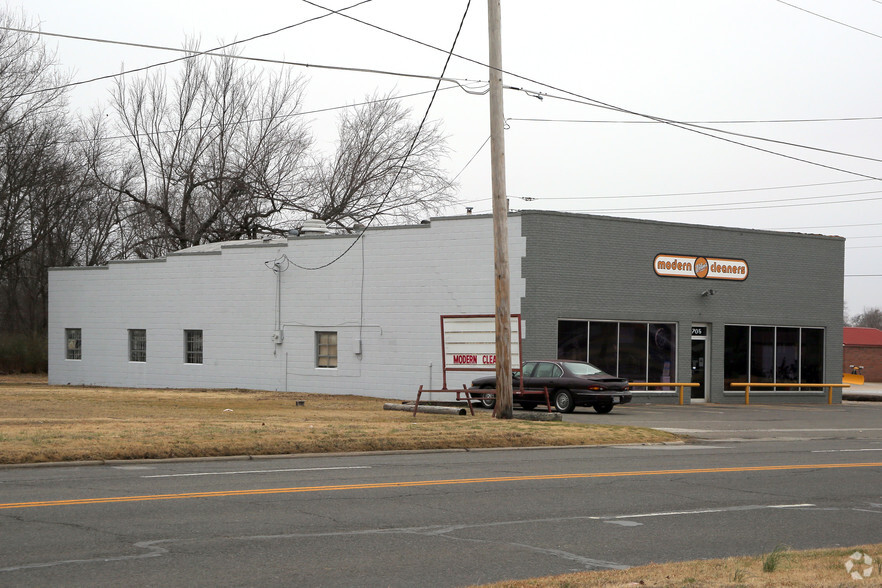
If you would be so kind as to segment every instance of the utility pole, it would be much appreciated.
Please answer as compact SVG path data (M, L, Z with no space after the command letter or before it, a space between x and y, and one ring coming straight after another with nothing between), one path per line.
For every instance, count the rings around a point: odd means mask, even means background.
M496 359L496 404L494 414L498 419L512 419L512 388L510 290L507 220L508 209L505 180L504 119L502 76L501 31L501 0L488 0L489 62L490 87L491 167L494 239Z

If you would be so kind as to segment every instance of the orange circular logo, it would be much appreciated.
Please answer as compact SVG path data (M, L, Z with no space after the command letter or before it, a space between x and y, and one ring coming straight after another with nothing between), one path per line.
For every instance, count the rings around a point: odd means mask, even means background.
M709 266L708 261L703 257L698 257L695 261L694 265L695 275L699 278L704 278L708 275Z

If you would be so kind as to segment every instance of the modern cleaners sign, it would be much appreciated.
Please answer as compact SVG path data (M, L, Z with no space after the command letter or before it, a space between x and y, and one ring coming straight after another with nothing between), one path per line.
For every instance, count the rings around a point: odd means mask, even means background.
M748 266L745 260L735 259L689 256L681 255L659 254L655 258L653 265L655 273L660 276L667 277L700 278L744 281L748 275Z

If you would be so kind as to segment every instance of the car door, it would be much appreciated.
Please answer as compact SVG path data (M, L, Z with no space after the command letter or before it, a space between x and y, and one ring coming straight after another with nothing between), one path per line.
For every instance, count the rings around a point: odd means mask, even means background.
M554 388L555 379L560 377L563 374L561 368L552 362L535 362L535 367L532 372L530 377L525 377L524 384L525 389L542 392L547 386L550 390Z
M531 377L536 365L536 362L528 362L523 364L521 373L514 372L512 382L514 390L518 390L520 387L520 380L523 375L525 388L526 390L528 378Z

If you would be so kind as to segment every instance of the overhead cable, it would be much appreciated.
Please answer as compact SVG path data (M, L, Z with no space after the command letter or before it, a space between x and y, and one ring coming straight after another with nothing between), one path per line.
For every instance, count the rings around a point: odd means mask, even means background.
M292 262L298 268L309 271L319 270L330 266L342 258L363 238L365 230L370 226L381 212L383 206L388 199L399 177L415 147L418 139L424 127L440 87L441 82L446 72L452 54L461 32L470 7L471 0L467 0L467 4L450 50L442 70L441 76L437 78L435 89L421 121L415 133L408 150L405 154L399 167L377 210L370 218L364 230L360 231L356 237L348 247L335 258L324 264L313 267L305 267Z

